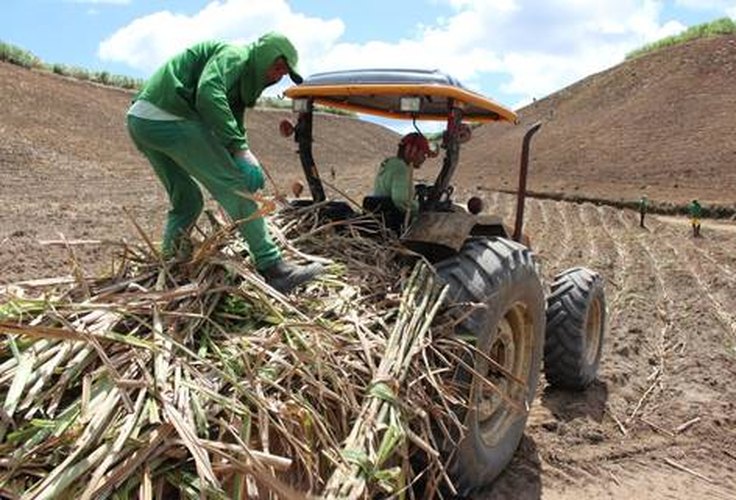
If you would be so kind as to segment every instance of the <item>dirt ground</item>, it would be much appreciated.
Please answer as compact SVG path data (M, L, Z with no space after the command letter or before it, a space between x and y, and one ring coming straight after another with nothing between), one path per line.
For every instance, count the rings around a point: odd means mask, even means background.
M582 264L597 270L605 277L608 306L608 328L598 381L583 393L568 393L541 387L522 445L511 465L491 489L479 498L499 499L524 498L570 499L575 498L736 498L736 389L732 386L736 368L736 235L733 224L704 222L701 239L692 238L686 219L648 217L645 230L638 226L638 214L597 205L528 200L528 229L547 278L566 268ZM513 196L490 194L490 206L508 217L514 212Z
M649 216L646 230L638 227L638 214L601 205L529 199L526 208L527 229L548 281L560 270L583 264L604 276L608 304L608 326L598 382L581 394L554 391L541 384L524 438L511 465L493 486L477 495L484 499L645 498L649 499L736 498L736 302L736 232L725 222L703 221L702 238L693 239L684 219ZM122 118L130 94L79 84L0 65L0 200L0 284L66 275L81 269L84 274L103 271L117 242L159 238L167 203L153 175L126 138ZM363 147L350 158L338 155L336 143L322 144L335 150L325 166L329 169L352 161L357 174L337 173L335 181L351 192L364 188L373 160L391 152L396 134L351 126L345 119L328 118L323 129ZM278 166L278 178L288 180L298 169L292 150L283 159L263 135L252 138L266 161ZM483 189L487 210L511 219L516 201L512 196ZM278 118L255 117L274 126Z

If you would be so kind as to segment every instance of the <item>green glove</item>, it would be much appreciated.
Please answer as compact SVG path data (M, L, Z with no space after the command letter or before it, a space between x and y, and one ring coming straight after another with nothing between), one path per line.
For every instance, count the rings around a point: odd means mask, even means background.
M256 163L254 163L245 157L239 156L235 156L234 159L238 167L244 175L247 187L250 192L255 192L261 189L266 185L262 168Z

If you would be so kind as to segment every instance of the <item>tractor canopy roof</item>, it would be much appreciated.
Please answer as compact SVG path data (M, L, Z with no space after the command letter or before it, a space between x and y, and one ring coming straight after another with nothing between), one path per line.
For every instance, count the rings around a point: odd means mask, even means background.
M463 87L461 83L447 74L437 71L396 69L366 69L320 73L312 75L300 84L287 89L284 94L291 99L312 99L317 103L327 106L361 113L398 119L447 120L450 101L462 110L464 120L479 122L506 121L516 124L517 114L490 99Z

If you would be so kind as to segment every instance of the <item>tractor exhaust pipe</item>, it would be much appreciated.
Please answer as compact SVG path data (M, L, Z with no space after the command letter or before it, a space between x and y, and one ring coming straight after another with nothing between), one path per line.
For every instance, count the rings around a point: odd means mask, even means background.
M522 237L525 199L529 158L529 149L532 136L538 131L542 124L539 120L533 124L526 132L523 139L520 165L519 186L518 184L516 214L515 225L513 235L513 241L521 242Z

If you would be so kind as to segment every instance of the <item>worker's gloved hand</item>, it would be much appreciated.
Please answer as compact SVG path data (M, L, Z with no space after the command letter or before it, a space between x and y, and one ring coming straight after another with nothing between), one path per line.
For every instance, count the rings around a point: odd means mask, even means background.
M245 177L247 189L251 192L255 192L264 187L265 183L263 171L258 160L250 150L243 150L245 151L240 151L234 155L234 159L238 167Z

